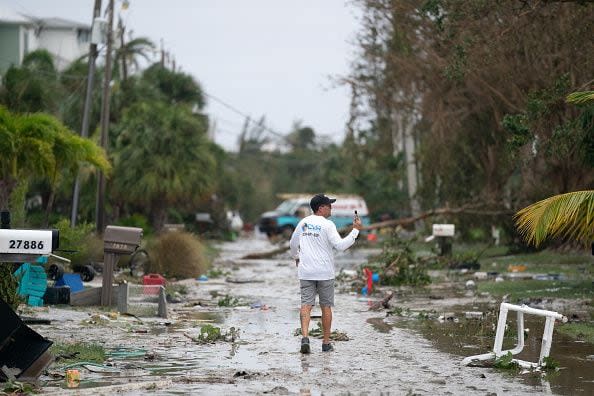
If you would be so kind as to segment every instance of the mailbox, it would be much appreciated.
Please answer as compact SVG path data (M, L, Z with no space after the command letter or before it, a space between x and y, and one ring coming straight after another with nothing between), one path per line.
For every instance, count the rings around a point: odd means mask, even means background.
M131 227L111 226L107 226L104 233L104 253L127 254L131 254L139 247L143 232L141 228Z
M59 247L59 230L34 230L12 229L0 229L0 262L17 262L34 261L40 256L46 256L50 254Z

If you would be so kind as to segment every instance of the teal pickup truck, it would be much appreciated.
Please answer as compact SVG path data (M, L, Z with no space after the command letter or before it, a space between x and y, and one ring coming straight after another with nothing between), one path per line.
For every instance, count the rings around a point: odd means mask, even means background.
M301 194L283 194L278 196L285 199L275 210L263 213L260 218L258 225L259 230L269 236L281 234L288 239L300 220L312 213L309 203L313 194L309 195ZM361 196L340 194L325 194L331 198L336 198L336 202L332 204L332 215L330 218L336 225L338 229L351 226L353 219L355 209L364 225L369 225L370 221L368 209L364 199Z

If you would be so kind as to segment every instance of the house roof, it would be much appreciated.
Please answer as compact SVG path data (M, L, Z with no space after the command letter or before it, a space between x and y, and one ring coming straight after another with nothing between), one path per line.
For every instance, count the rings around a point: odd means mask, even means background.
M43 27L49 28L68 29L73 28L91 30L91 27L87 24L82 23L58 17L45 18L29 17L35 21L35 22Z
M0 7L0 23L4 23L19 24L29 25L34 23L29 17L22 15L11 9L4 7Z

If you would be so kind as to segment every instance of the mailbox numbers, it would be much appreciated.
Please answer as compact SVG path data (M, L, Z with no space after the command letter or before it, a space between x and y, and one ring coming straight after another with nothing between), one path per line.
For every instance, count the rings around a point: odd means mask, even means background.
M53 231L49 230L30 230L8 229L0 229L0 262L2 254L18 254L41 255L51 254L54 243Z
M32 240L34 241L24 240L9 240L9 249L32 249L30 250L44 249L44 241L38 241Z

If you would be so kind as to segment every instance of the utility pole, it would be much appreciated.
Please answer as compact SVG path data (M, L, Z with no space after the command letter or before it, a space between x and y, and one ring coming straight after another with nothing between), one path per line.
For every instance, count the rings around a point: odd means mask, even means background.
M105 74L103 84L100 130L101 132L100 143L107 154L108 148L108 136L110 105L110 85L112 74L112 60L113 30L114 0L109 0L108 19L107 44L105 66ZM105 176L100 170L98 180L96 208L96 230L98 234L103 234L105 226L105 187L106 183Z
M96 43L91 42L90 46L88 64L87 86L82 119L81 136L84 138L88 137L90 112L92 99L92 94L94 82L95 62L98 54ZM71 227L76 227L80 190L80 176L77 172L73 193L71 215ZM95 19L100 16L101 4L102 0L95 0L94 4L93 19L92 26L94 25Z

